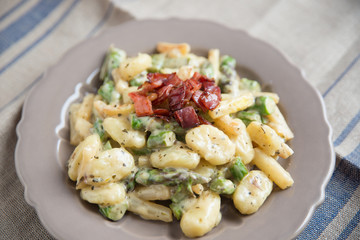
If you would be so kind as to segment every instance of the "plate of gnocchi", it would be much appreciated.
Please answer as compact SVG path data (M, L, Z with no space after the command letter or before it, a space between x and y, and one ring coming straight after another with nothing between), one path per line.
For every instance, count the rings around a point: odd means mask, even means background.
M55 238L62 239L186 239L192 238L213 239L228 239L239 236L254 239L290 239L296 237L306 225L316 208L324 199L325 187L333 171L335 160L331 140L331 133L321 96L304 78L303 74L273 47L243 32L205 21L171 19L166 21L155 20L133 21L111 28L71 49L56 65L50 68L25 101L22 118L17 128L18 140L15 156L17 173L25 188L25 200L35 208L42 223Z

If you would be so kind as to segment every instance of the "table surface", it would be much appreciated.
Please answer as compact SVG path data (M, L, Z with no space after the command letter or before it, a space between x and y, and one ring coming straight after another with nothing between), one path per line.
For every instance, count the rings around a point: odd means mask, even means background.
M34 209L27 204L23 196L24 190L16 174L14 162L14 152L17 140L15 129L21 117L21 111L24 101L30 90L40 79L46 69L57 62L62 54L77 43L100 33L105 29L133 19L165 19L170 18L210 20L232 28L244 30L253 36L269 43L279 50L292 62L306 73L307 81L321 92L326 106L328 118L333 129L333 140L338 164L326 189L325 202L318 207L307 226L297 239L360 239L360 123L360 77L360 1L352 0L339 1L333 0L324 1L296 0L292 1L278 0L261 1L257 0L197 0L170 0L114 0L113 2L93 0L0 0L0 168L0 239L53 239L40 222Z

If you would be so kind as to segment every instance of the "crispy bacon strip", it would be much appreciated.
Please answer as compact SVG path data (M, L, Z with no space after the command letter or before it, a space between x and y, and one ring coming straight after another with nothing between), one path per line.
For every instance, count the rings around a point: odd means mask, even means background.
M199 90L195 92L192 96L192 100L197 106L203 110L203 112L206 112L207 110L205 106L204 107L200 101L200 99L203 93L201 90Z
M158 109L154 109L153 111L155 115L170 116L170 111L168 109L164 109L160 108Z
M184 107L186 103L185 97L186 95L186 86L184 85L182 85L178 87L173 89L170 93L168 97L169 107L171 111L179 110L180 109Z
M172 116L176 119L183 128L188 128L197 126L200 124L210 124L209 122L200 116L198 116L193 106L188 106L191 101L204 112L215 109L219 105L221 98L221 91L213 79L209 79L205 76L195 72L191 78L184 81L179 78L175 73L170 74L154 73L150 73L147 75L148 81L139 87L140 91L129 93L130 98L134 101L134 105L137 116L154 116L169 121Z
M162 103L166 100L167 100L168 97L172 89L172 86L170 85L166 86L164 86L158 89L160 90L157 91L158 95L157 100L156 98L153 102L154 105L157 105Z
M145 96L138 92L131 92L127 95L133 100L136 114L139 117L145 116L149 116L153 114L152 105L151 101Z
M200 97L199 101L203 107L204 106L207 110L212 110L216 108L219 104L218 97L216 94L207 92L203 92L201 96Z
M211 93L216 94L217 98L218 96L219 102L221 99L221 91L219 87L212 82L203 82L202 86L202 90L205 92L207 92Z
M169 74L168 78L164 80L164 85L169 86L173 86L177 87L177 86L181 85L182 81L183 82L176 74L177 73L171 73L173 74Z
M175 111L174 114L175 118L182 128L192 128L198 126L200 123L198 116L196 113L195 109L191 106L189 106L182 109Z

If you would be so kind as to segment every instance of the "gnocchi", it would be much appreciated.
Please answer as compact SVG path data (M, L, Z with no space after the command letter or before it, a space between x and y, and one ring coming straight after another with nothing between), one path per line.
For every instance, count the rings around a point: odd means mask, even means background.
M70 158L68 162L68 174L69 178L73 181L75 181L78 179L78 175L79 167L82 163L83 159L83 153L85 148L87 150L85 151L90 151L90 155L94 156L100 151L102 147L99 135L95 134L88 137L76 147Z
M197 201L190 209L186 211L181 219L180 224L182 230L187 237L197 237L202 236L208 232L215 227L219 223L221 219L220 206L220 196L215 193L210 191L206 191L201 194Z
M117 77L123 80L128 81L130 80L138 74L142 72L151 66L151 57L147 54L140 54L136 57L132 58L128 58L122 62L118 68L114 70L114 74L120 77Z
M128 176L135 167L134 160L133 156L125 149L120 147L100 152L96 155L91 155L84 158L80 168L79 173L78 179L80 177L85 184L95 186L110 182L117 182Z
M124 201L126 201L126 197L125 188L122 184L116 183L109 183L104 185L98 186L88 186L84 188L82 188L80 194L81 198L91 203L103 205L113 205L118 204Z
M91 115L94 96L93 94L88 94L90 95L85 96L83 102L80 104L78 103L71 105L70 110L70 143L74 145L77 145L82 141L88 136L91 134L90 130L92 126L91 122L90 124L90 119Z
M184 144L179 142L171 147L154 152L150 156L150 161L151 165L157 168L176 167L192 169L196 167L200 160L200 156L196 153L191 150Z
M141 132L134 130L131 129L130 124L125 118L117 118L109 117L104 120L103 125L105 131L116 141L122 146L127 147L131 147L140 148L145 146L145 134Z
M217 128L210 125L203 125L189 130L185 137L186 143L189 147L200 154L205 160L214 165L221 165L229 162L235 153L235 147L234 145L226 134Z
M215 126L222 130L229 136L230 140L234 143L235 147L235 151L236 155L242 158L244 164L250 163L254 156L254 152L252 142L250 137L247 131L246 132L246 127L244 123L239 119L232 119L229 115L225 115L225 116L218 118L214 120Z
M211 178L212 176L216 174L217 170L216 166L211 164L207 161L202 159L194 170L196 172L200 174L205 177Z
M248 173L236 188L233 197L233 201L236 208L243 214L251 214L257 211L264 202L272 190L273 184L271 180L261 171L253 170Z

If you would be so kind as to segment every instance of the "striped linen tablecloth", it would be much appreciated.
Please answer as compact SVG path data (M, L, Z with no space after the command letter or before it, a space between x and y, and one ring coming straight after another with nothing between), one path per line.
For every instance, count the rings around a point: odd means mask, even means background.
M23 102L29 91L40 79L46 69L57 62L62 54L76 44L99 33L110 26L117 25L132 19L146 19L150 18L165 19L171 17L212 20L233 28L245 30L252 35L269 43L286 55L294 64L306 72L307 80L321 92L326 104L328 117L333 129L333 141L337 157L337 165L326 190L325 202L317 208L309 223L297 239L360 239L360 57L360 1L352 0L339 1L333 0L321 1L299 0L290 1L282 0L261 1L257 0L243 0L199 1L183 0L170 1L164 0L143 1L139 0L117 0L113 2L94 0L0 0L0 195L0 239L52 239L51 235L42 226L33 208L26 203L23 194L24 190L16 174L14 162L14 151L17 139L15 129L20 118Z

